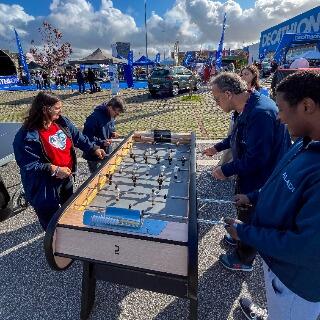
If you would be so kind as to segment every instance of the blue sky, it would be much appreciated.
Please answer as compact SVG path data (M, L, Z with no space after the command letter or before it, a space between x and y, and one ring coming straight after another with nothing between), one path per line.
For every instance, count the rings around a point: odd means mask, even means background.
M25 10L28 14L36 16L44 16L48 15L50 11L49 7L52 0L0 0L0 3L9 4L18 4L25 8ZM122 12L130 14L135 19L138 26L144 25L144 0L113 0L113 6L121 10ZM147 16L150 16L151 12L154 11L161 16L169 9L175 4L175 0L147 0ZM236 0L244 10L253 6L255 1L253 0ZM89 1L97 11L98 10L102 0L89 0ZM223 3L227 0L219 0Z
M217 47L221 36L223 14L227 13L227 26L225 34L225 47L236 49L259 41L261 32L286 20L319 5L319 0L229 0L226 5L227 0L147 0L148 38L148 52L153 55L159 52L168 54L174 47L175 43L179 40L179 47L181 51L205 49L211 50ZM44 20L48 21L62 32L63 40L71 43L75 57L80 57L88 54L98 48L110 52L112 44L116 42L129 42L134 51L145 52L144 4L144 0L0 0L0 48L7 48L14 51L15 44L13 28L17 29L24 46L28 49L32 39L40 46L41 40L38 30Z

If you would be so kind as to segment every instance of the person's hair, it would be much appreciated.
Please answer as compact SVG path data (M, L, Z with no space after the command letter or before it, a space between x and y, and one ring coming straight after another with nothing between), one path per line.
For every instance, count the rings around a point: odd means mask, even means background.
M124 107L124 103L122 99L118 97L114 97L110 99L106 104L107 108L108 107L110 106L113 110L117 109L122 113L123 113L125 109Z
M40 91L34 99L32 103L27 116L25 117L23 125L27 130L32 130L39 129L43 128L45 120L45 116L43 112L43 108L46 107L51 107L61 100L57 96L41 91Z
M280 92L284 94L283 98L287 101L290 106L295 106L305 98L311 98L315 103L320 105L320 73L309 70L310 71L300 71L290 75L282 80L278 85L276 89L276 93Z
M241 75L244 70L247 70L252 73L253 77L253 78L251 82L251 87L257 89L255 90L259 90L261 87L259 83L259 69L254 65L249 65L241 69Z
M238 94L245 92L247 89L247 83L243 80L242 80L240 76L235 73L231 72L222 72L211 80L210 82L211 86L216 85L222 92L230 91L231 93Z

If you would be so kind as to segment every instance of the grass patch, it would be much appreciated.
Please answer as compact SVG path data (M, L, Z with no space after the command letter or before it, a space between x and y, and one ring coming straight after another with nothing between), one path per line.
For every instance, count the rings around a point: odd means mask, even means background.
M202 97L199 95L185 95L187 96L183 96L181 99L181 101L187 101L198 102L202 102Z

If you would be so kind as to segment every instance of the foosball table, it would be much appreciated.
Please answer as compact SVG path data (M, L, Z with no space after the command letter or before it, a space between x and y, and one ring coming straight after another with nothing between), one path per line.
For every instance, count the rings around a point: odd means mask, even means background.
M155 130L151 132L136 132L129 134L101 165L96 173L92 174L69 200L55 215L49 225L45 237L45 252L48 263L52 269L61 271L67 269L74 260L81 260L83 264L82 295L81 300L81 319L87 319L94 303L96 279L190 299L189 319L197 319L198 255L196 176L195 134L174 134L167 130Z

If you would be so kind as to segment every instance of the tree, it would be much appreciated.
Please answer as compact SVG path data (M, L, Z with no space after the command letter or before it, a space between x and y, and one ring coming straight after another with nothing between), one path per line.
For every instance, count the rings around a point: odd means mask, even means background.
M41 36L43 45L42 48L36 46L34 40L30 41L33 46L30 50L30 52L33 56L36 62L46 69L50 72L57 68L60 65L69 57L72 52L71 44L67 42L62 43L62 33L58 29L53 27L48 21L44 21L41 27L37 28Z

